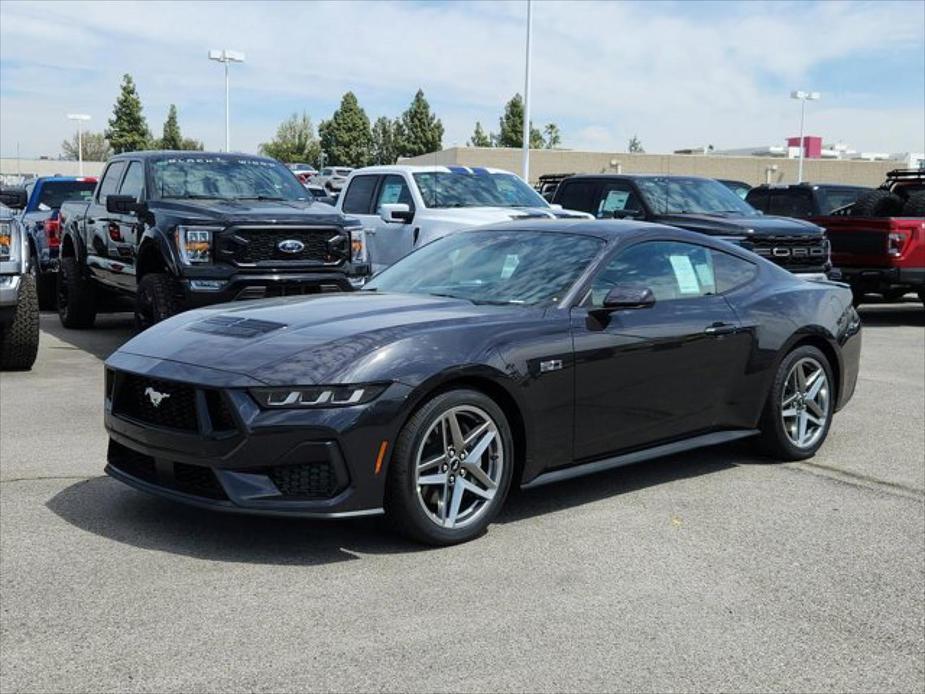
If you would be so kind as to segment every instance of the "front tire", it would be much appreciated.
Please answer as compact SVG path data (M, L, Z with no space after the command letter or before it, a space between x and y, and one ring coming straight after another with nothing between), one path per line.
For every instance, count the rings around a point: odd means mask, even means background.
M835 402L834 382L831 367L825 355L816 347L805 345L793 350L785 357L779 366L771 387L760 422L761 434L759 444L763 452L772 457L784 461L796 461L812 457L825 441L831 424Z
M82 276L80 266L75 257L64 257L61 261L57 275L57 308L60 320L64 327L80 329L93 327L96 316L96 293L93 284L87 279Z
M10 325L0 328L0 370L29 370L33 365L37 355L39 340L39 312L37 291L34 277L30 273L22 276L14 318Z
M385 509L396 530L413 540L433 545L444 546L465 542L481 535L497 514L507 495L513 474L514 452L510 428L504 413L492 399L480 392L468 389L458 389L439 394L428 401L409 419L396 441L386 484Z
M180 287L174 278L164 273L152 273L144 276L138 286L135 304L135 323L138 330L144 330L159 322L179 313L183 310Z

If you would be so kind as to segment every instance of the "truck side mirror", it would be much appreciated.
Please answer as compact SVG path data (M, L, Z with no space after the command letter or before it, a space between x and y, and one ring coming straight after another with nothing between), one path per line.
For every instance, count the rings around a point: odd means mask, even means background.
M410 205L403 203L382 204L379 209L380 216L382 220L388 223L402 223L406 224L411 222L413 218L413 212L410 211Z
M24 209L27 203L27 197L25 189L17 188L7 188L0 191L0 203L11 209Z
M113 214L132 214L143 210L145 207L143 203L139 203L134 196L128 195L121 195L109 194L106 199L106 211Z

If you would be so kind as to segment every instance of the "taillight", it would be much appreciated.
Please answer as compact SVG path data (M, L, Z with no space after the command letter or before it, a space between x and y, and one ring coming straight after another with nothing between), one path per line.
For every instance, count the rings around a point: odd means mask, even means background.
M52 218L44 221L44 230L49 248L58 248L60 245L60 221L56 218Z
M907 233L900 231L894 231L889 233L888 238L888 254L892 256L901 256L904 250L909 237Z

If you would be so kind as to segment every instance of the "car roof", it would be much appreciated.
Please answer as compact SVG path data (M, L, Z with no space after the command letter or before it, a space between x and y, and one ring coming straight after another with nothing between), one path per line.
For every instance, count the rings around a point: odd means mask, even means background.
M372 166L355 169L353 173L431 173L435 172L442 173L477 174L486 172L490 174L509 174L513 173L507 170L489 167L469 167L453 165L409 165L398 164L394 165L386 165Z
M43 176L28 182L30 183L63 182L96 182L99 178L95 176Z
M848 189L867 190L872 189L868 186L863 186L855 184L831 183L820 183L802 182L800 183L793 183L785 184L783 183L761 184L755 187L761 189L782 190L794 188L807 188L811 189L826 188L835 188Z
M182 158L195 159L202 158L235 160L243 158L250 160L259 160L269 162L279 163L276 159L240 152L211 152L191 150L149 150L147 151L125 152L112 156L109 161L132 159L137 160L156 160L168 158Z
M595 180L604 179L624 180L629 179L643 179L650 178L673 179L691 179L715 181L718 179L703 176L684 174L650 173L624 173L620 174L610 173L589 173L570 176L562 182L578 179L591 179Z

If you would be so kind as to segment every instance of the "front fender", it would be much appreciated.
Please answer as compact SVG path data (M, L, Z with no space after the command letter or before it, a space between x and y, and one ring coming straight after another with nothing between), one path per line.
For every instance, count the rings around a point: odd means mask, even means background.
M146 229L139 240L137 257L140 265L147 254L154 252L159 255L167 266L168 271L175 276L181 275L181 271L179 259L177 253L167 234L156 227Z

